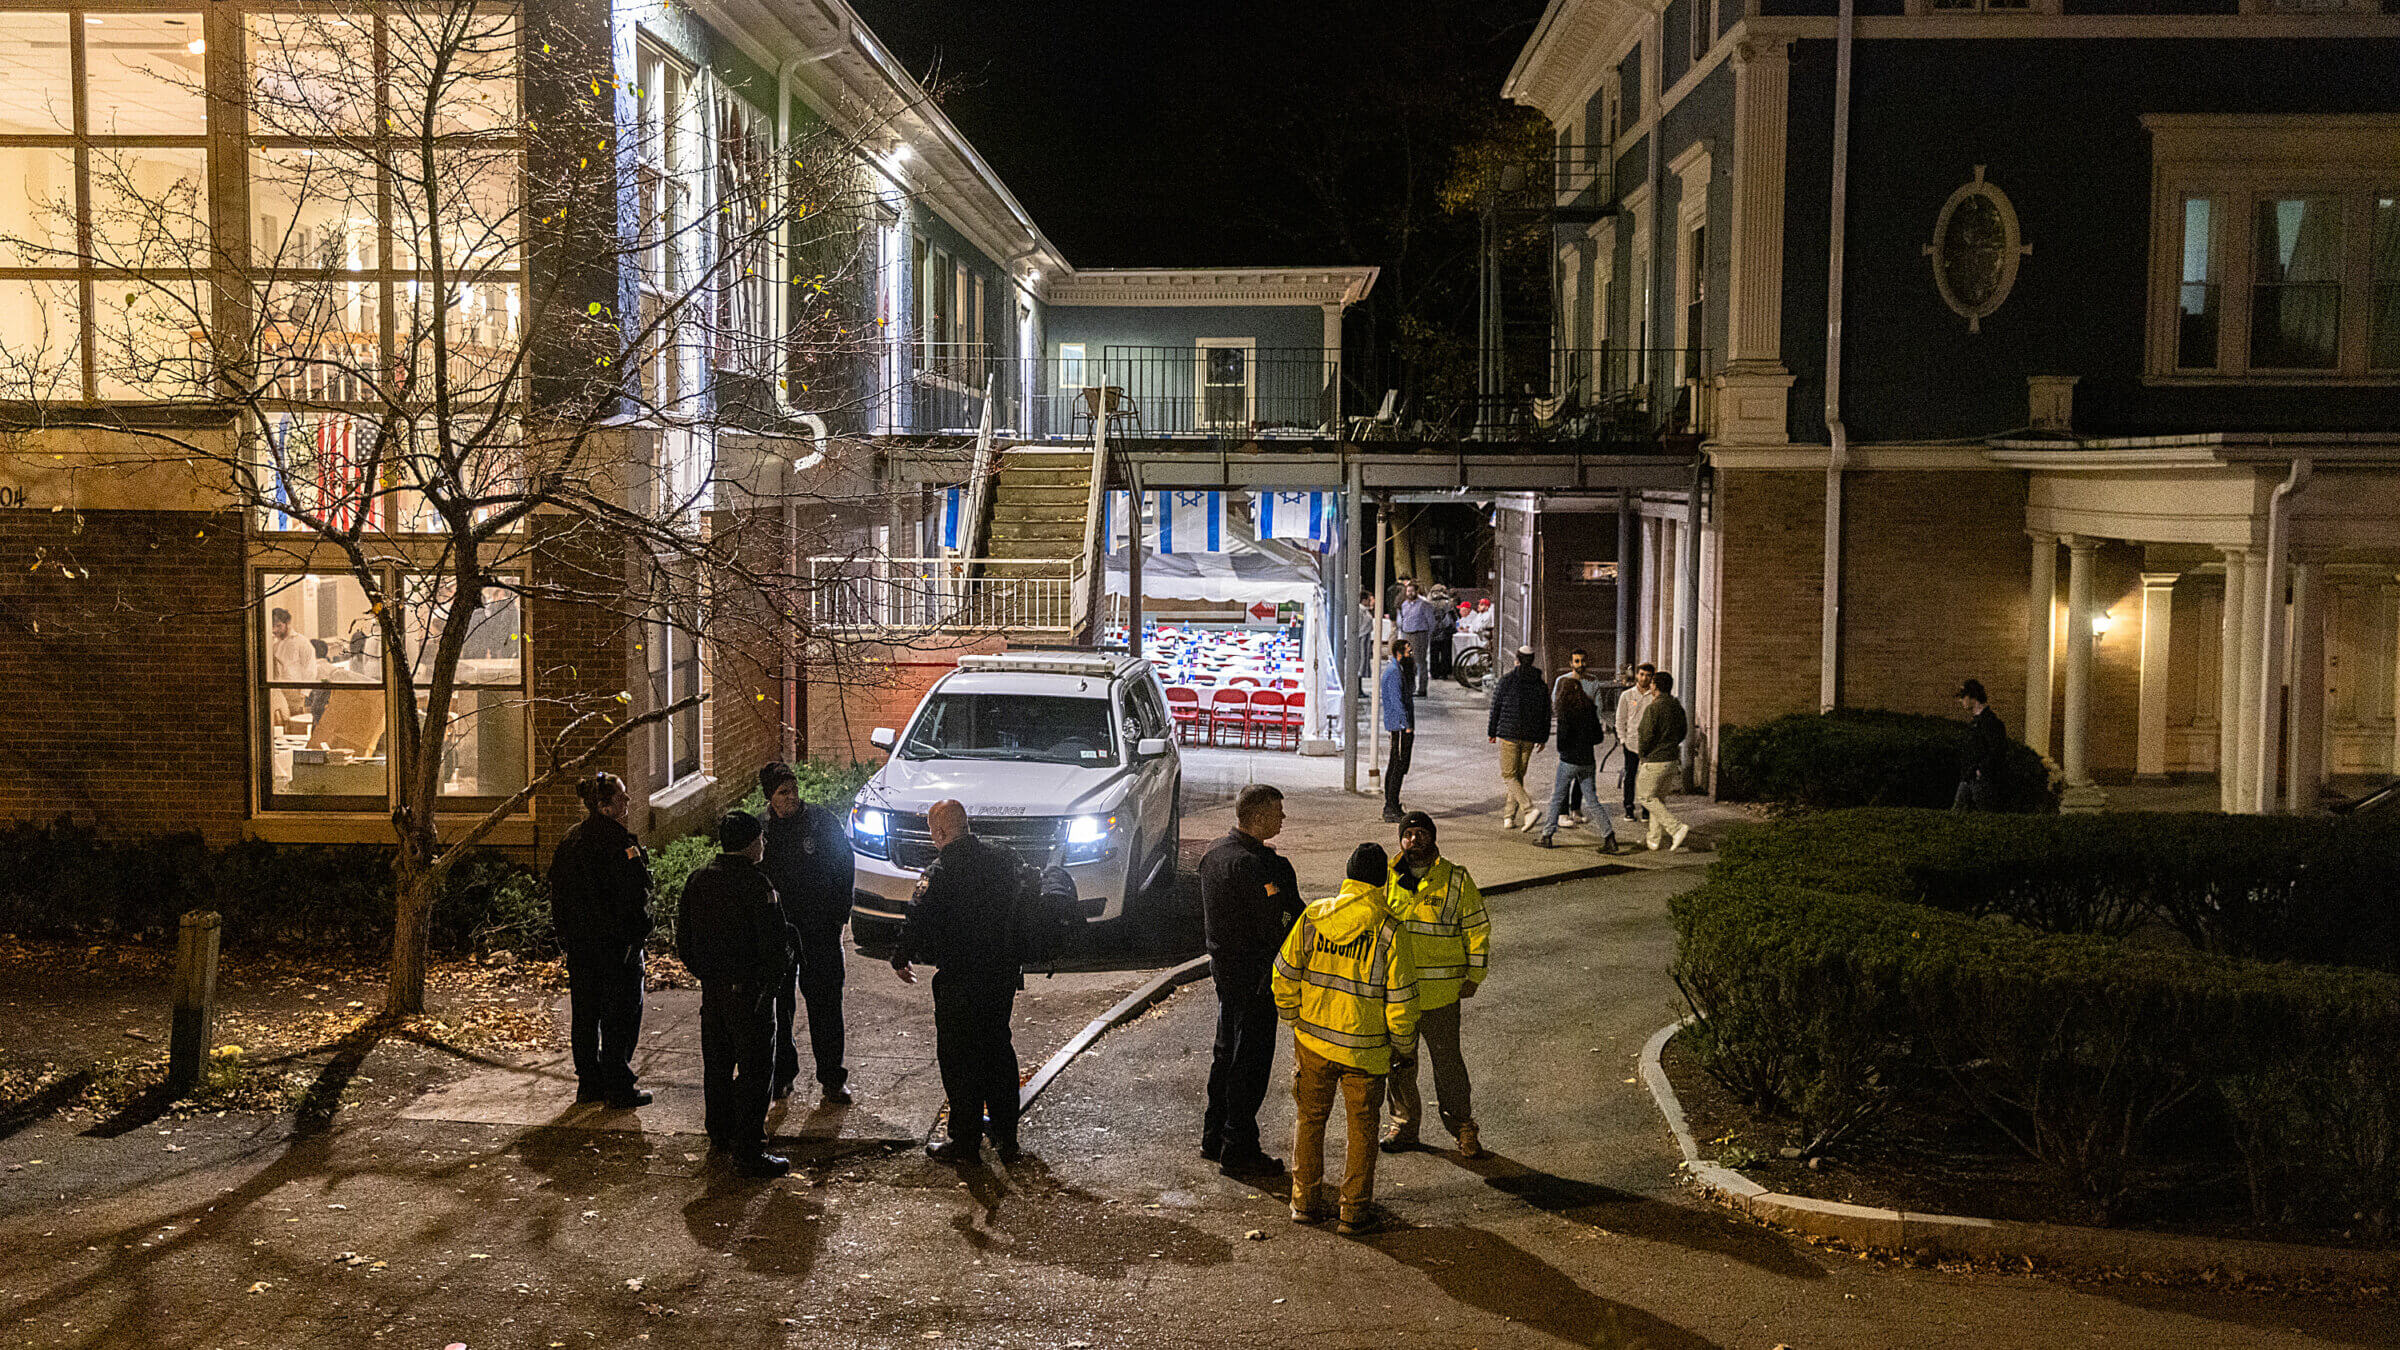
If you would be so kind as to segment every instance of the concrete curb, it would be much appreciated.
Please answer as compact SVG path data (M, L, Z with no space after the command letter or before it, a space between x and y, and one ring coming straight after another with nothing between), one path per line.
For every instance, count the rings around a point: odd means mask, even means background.
M2062 1267L2112 1267L2160 1273L2293 1280L2391 1281L2400 1278L2400 1252L2189 1236L1899 1211L1786 1195L1702 1158L1680 1103L1662 1068L1661 1056L1668 1041L1694 1019L1688 1017L1661 1028L1644 1044L1638 1071L1677 1142L1686 1172L1712 1197L1765 1222L1803 1235L1835 1239L1864 1248L1979 1260L2025 1261Z
M1029 1110L1042 1091L1066 1069L1073 1059L1108 1031L1137 1017L1181 985L1200 979L1208 973L1209 958L1203 955L1161 972L1090 1022L1037 1070L1020 1089L1020 1111Z

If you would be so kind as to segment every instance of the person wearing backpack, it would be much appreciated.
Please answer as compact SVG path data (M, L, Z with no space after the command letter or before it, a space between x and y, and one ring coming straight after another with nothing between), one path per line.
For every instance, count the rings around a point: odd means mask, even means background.
M932 1157L947 1162L976 1162L986 1131L1003 1163L1018 1159L1019 1069L1010 1029L1015 994L1022 988L1021 951L1013 930L1025 897L1038 889L1026 865L1013 852L972 835L963 803L947 798L927 811L927 830L938 852L915 886L911 909L892 957L893 970L904 983L916 983L913 962L921 959L938 968L932 980L938 1065L948 1103L948 1140L927 1150Z
M1269 981L1276 952L1303 908L1292 863L1268 845L1284 824L1284 796L1272 785L1250 784L1236 798L1236 825L1204 855L1199 870L1205 938L1219 1005L1200 1148L1202 1158L1219 1163L1221 1174L1237 1177L1279 1174L1283 1164L1262 1150L1257 1119L1272 1076L1278 1021Z

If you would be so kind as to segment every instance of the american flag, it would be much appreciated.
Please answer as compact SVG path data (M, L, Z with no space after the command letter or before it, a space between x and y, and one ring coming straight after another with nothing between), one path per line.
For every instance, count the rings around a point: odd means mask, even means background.
M334 530L346 530L363 521L371 524L378 519L378 498L368 480L366 457L359 452L354 419L338 413L313 417L288 412L280 415L272 436L275 472L274 501L314 511ZM280 530L300 529L300 523L281 511L275 511L270 526Z

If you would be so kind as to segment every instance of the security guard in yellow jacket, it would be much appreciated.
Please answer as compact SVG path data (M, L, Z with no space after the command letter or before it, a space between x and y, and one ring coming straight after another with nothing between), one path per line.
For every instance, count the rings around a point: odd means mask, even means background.
M1413 1052L1417 1019L1416 978L1406 939L1383 901L1389 861L1380 846L1366 843L1353 854L1340 894L1310 904L1287 936L1272 968L1272 992L1280 1017L1294 1027L1297 1126L1292 1167L1291 1219L1305 1223L1325 1218L1318 1198L1324 1167L1324 1133L1337 1090L1343 1099L1349 1128L1337 1231L1346 1235L1369 1232L1376 1222L1371 1199L1377 1158L1376 1131L1387 1075L1396 1058Z
M1387 902L1407 933L1418 976L1419 1034L1432 1064L1441 1121L1457 1138L1460 1158L1485 1157L1471 1107L1471 1085L1461 1050L1461 1000L1473 997L1488 970L1489 918L1481 894L1465 868L1439 855L1434 822L1423 812L1409 812L1400 823L1401 856L1393 862ZM1394 1063L1391 1076L1392 1126L1381 1143L1385 1152L1418 1148L1423 1105L1418 1089L1418 1055L1411 1054Z

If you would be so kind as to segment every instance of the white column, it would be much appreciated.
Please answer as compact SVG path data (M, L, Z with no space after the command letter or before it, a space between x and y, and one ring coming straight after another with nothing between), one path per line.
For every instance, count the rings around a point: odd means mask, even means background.
M1730 257L1731 306L1728 311L1728 344L1718 414L1718 439L1731 443L1783 443L1788 437L1786 412L1793 378L1780 361L1783 240L1789 108L1789 41L1770 37L1742 42L1733 50L1734 114Z
M1322 344L1324 369L1331 394L1329 402L1330 434L1337 438L1345 433L1342 373L1343 343L1343 304L1329 303L1322 306L1323 322Z
M2226 549L2225 585L2221 616L2219 652L2219 735L2218 774L2220 781L2220 809L2229 813L2240 810L2236 788L2239 778L2241 723L2242 615L2248 610L2246 586L2248 550Z
M2266 808L2257 790L2263 737L2259 714L2261 685L2264 677L2264 618L2267 567L2264 550L2245 551L2243 559L2243 601L2237 658L2240 668L2240 699L2237 709L2238 728L2237 779L2234 810L2245 813L2259 813Z
M2173 592L2179 573L2142 573L2142 585L2139 696L2137 720L2137 775L2162 778L2167 772L2166 740L2169 656L2171 637Z
M2055 609L2057 536L2037 532L2031 534L2032 545L2028 600L2026 672L2023 738L2025 743L2046 759L2051 755L2052 695L2055 665Z
M2315 811L2324 774L2325 667L2326 611L2323 564L2312 561L2293 564L2290 624L2289 725L2286 737L2286 779L2285 810L2296 814Z
M2091 628L2094 556L2098 542L2087 537L2068 536L2070 567L2066 621L2066 662L2062 764L2070 795L2092 787L2088 766L2087 737L2093 633Z

